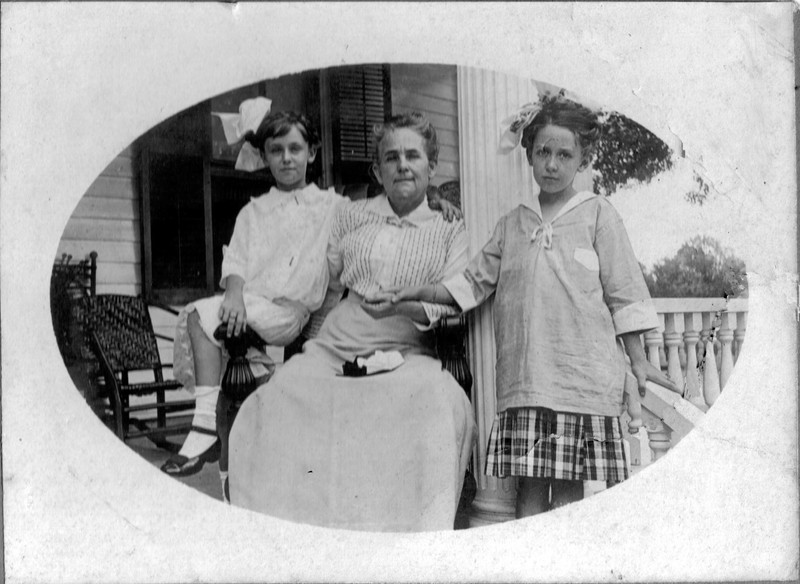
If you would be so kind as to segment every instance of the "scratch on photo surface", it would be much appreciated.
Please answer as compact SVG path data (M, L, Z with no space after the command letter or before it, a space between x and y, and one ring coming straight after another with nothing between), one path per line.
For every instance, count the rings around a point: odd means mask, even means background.
M71 466L67 466L68 473L78 482L91 492L94 497L94 500L100 502L117 516L139 532L144 533L149 533L147 530L133 523L122 513L110 504L103 494L98 492L92 488L90 484L79 476Z

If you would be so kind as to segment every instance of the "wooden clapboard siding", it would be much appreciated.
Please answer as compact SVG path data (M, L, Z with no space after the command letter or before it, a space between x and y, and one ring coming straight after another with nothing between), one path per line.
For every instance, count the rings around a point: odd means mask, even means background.
M96 219L77 217L73 214L68 222L62 235L62 243L66 245L73 240L89 240L97 242L102 247L101 242L109 241L116 242L124 241L133 242L139 242L139 220ZM102 252L98 249L98 253Z
M459 179L458 126L456 67L447 65L424 65L398 64L391 67L392 108L394 113L418 111L424 114L436 128L440 144L439 165L436 176L433 181L437 185L447 181Z
M67 223L58 247L57 258L65 253L77 258L84 258L92 251L98 251L97 287L98 293L140 294L141 290L141 238L140 207L135 176L136 172L131 148L128 148L110 162L88 189L76 206Z
M86 196L96 196L106 198L115 198L133 200L136 198L131 177L101 175L92 183L87 191Z
M70 240L62 240L59 244L57 255L60 257L64 252L72 255L77 258L82 258L88 255L92 250L102 254L101 260L106 262L127 263L140 263L141 251L139 247L132 241L102 241L102 249L98 249L98 244L97 240L85 239L87 240L75 239Z
M138 201L131 198L123 198L119 199L103 196L98 196L87 194L81 198L71 216L92 219L102 219L138 221L139 217Z
M134 284L130 283L126 284L114 283L116 284L98 284L97 289L97 294L112 294L135 295L139 295L142 293L140 284Z

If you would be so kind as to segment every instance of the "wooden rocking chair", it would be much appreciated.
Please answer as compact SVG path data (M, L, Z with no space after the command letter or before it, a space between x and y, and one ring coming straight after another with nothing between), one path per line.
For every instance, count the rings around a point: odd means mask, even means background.
M167 392L179 390L183 387L178 381L164 379L163 370L172 366L161 362L148 305L141 297L112 294L101 294L85 298L80 306L80 318L85 327L88 344L97 359L112 412L113 428L119 439L126 440L142 437L148 437L159 446L172 450L175 446L165 440L165 436L185 433L190 429L190 422L167 425L167 414L194 408L194 399L166 401ZM149 410L156 410L155 423L137 418L130 414ZM155 396L155 400L131 406L131 396Z

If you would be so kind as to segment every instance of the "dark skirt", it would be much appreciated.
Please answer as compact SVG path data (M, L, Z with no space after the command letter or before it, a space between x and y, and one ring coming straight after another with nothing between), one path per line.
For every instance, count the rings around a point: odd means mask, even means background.
M486 475L501 477L514 476L568 480L590 480L605 481L609 484L621 482L629 476L620 420L616 417L610 417L559 412L543 408L515 408L499 413L494 421L487 449Z

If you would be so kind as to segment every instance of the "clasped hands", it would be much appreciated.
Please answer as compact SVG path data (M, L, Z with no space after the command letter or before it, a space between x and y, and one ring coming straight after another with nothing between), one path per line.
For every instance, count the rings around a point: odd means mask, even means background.
M365 312L374 318L379 319L399 315L405 315L403 309L404 303L409 303L413 301L420 300L419 287L406 287L384 290L380 290L364 296L361 305Z

